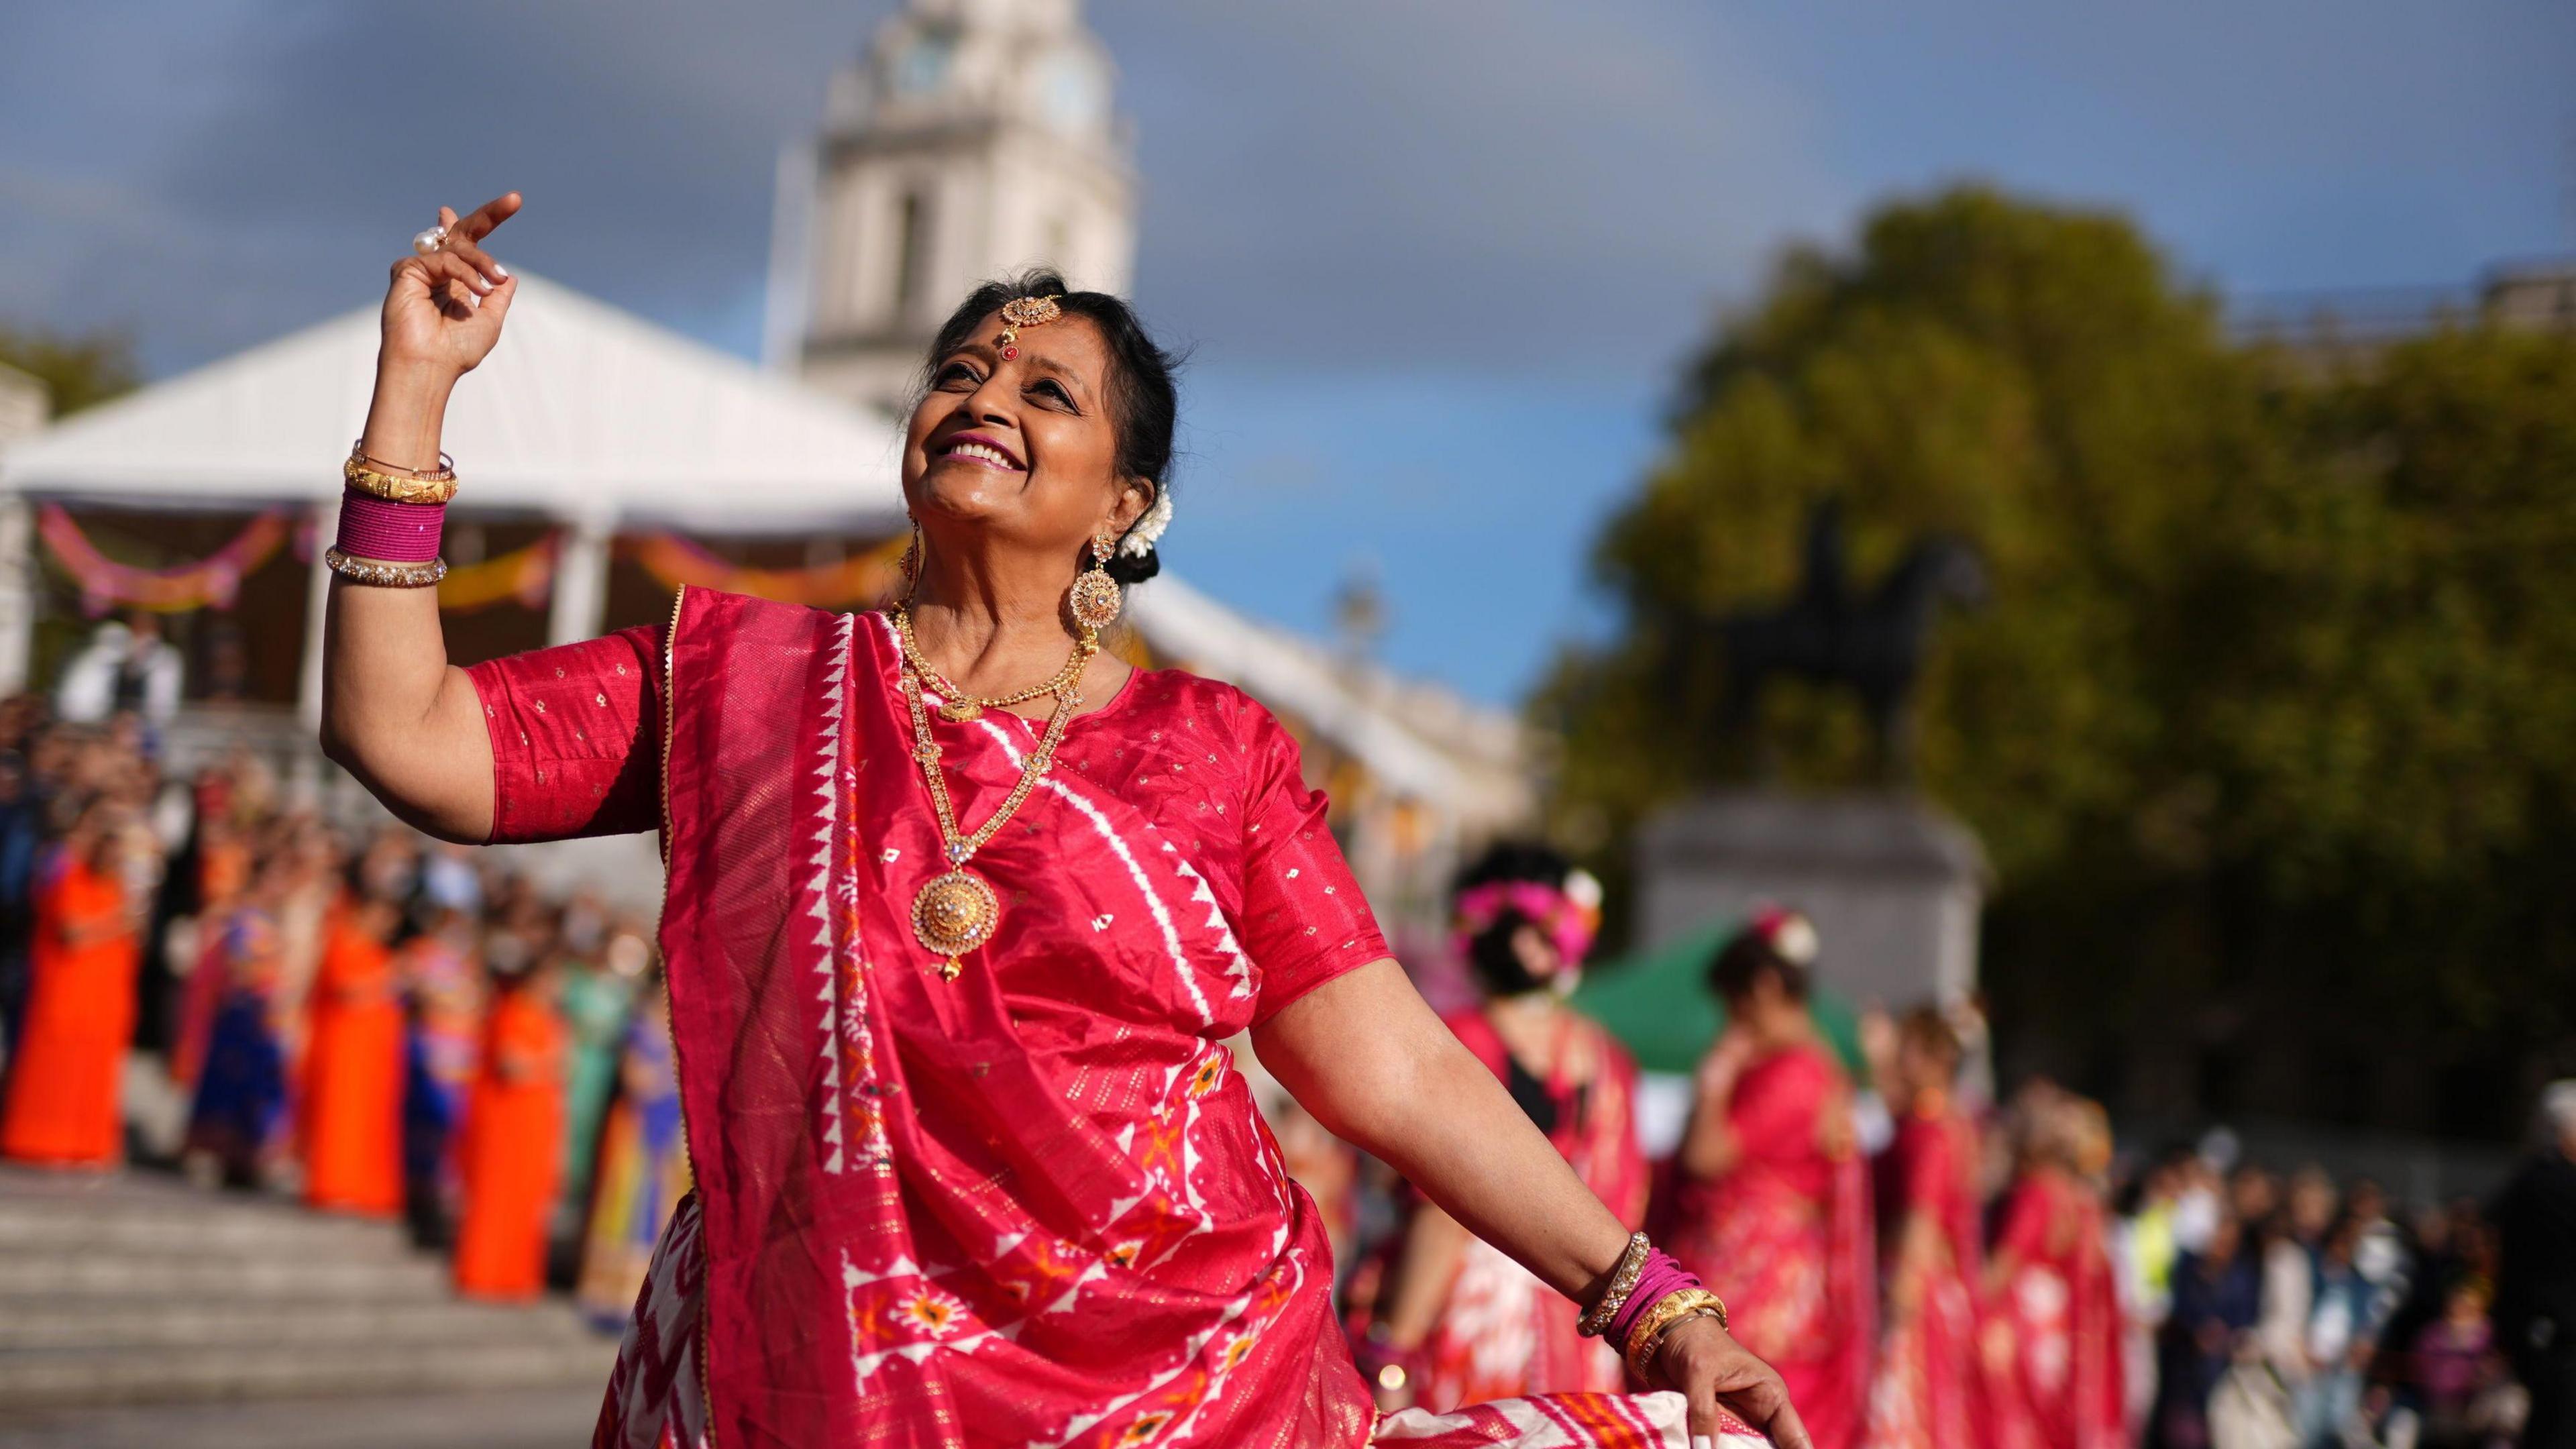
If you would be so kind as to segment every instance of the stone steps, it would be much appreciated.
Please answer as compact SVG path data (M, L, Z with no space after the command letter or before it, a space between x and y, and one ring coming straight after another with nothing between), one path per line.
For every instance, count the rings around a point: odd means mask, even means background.
M146 1175L58 1176L0 1167L0 1419L96 1406L357 1395L599 1389L615 1357L614 1339L594 1332L560 1299L516 1307L457 1300L441 1259L415 1251L395 1224L315 1214L276 1199L199 1189Z
M0 1352L186 1347L195 1344L258 1344L285 1347L361 1344L418 1345L504 1341L590 1342L598 1336L561 1305L503 1306L438 1299L395 1303L311 1301L187 1301L111 1300L0 1303Z
M180 1350L121 1349L0 1352L0 1411L13 1412L84 1405L160 1403L384 1393L428 1394L454 1391L529 1388L587 1383L604 1386L616 1352L613 1342L596 1339L535 1342L305 1346L195 1344Z

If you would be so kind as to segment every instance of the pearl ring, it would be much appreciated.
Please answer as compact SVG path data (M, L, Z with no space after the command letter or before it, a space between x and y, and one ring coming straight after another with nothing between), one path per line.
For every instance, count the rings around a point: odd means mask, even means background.
M416 253L425 256L440 251L449 234L446 226L442 224L421 231L412 238L412 247Z

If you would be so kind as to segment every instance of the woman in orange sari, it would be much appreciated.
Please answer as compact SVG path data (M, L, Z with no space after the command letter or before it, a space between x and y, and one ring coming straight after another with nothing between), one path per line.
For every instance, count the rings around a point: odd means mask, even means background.
M2035 1093L2016 1178L2009 1191L1986 1274L1980 1356L1998 1449L2120 1449L2127 1441L2122 1311L2108 1250L2105 1208L2096 1181L2110 1161L2111 1137L2099 1104L2054 1092Z
M1564 1003L1577 982L1599 918L1599 884L1546 846L1500 842L1460 877L1454 903L1458 954L1471 965L1488 999L1444 1019L1463 1044L1490 1069L1596 1196L1631 1227L1643 1219L1648 1178L1633 1126L1637 1067L1608 1031ZM1415 1403L1442 1412L1482 1400L1555 1392L1616 1392L1622 1385L1623 1364L1600 1338L1579 1333L1576 1307L1434 1205L1418 1202L1401 1241L1378 1321L1364 1333L1362 1358L1388 1404Z
M1883 1085L1898 1122L1894 1139L1875 1163L1887 1324L1871 1392L1864 1441L1869 1449L1983 1449L1972 1415L1976 1360L1975 1307L1982 1252L1976 1127L1951 1096L1962 1049L1957 1033L1937 1009L1924 1006L1907 1015L1898 1028L1895 1053Z
M667 624L462 670L448 669L431 581L438 524L426 492L449 390L495 343L517 290L478 245L519 203L515 194L425 233L395 271L361 465L363 496L344 501L325 646L324 739L399 813L457 840L522 840L661 829L668 870L662 937L694 1191L666 1229L601 1412L598 1445L1064 1445L1661 1445L1743 1432L1739 1413L1806 1449L1779 1381L1728 1336L1712 1298L1595 1199L1494 1077L1425 1006L1384 944L1284 726L1236 689L1182 672L1139 670L1100 642L1169 519L1173 367L1123 302L1042 273L978 289L939 330L900 455L904 496L920 531L898 604L852 616L687 588ZM1380 1420L1331 1309L1332 1266L1314 1204L1287 1176L1226 1043L1243 1032L1294 1097L1560 1293L1580 1299L1668 1394L1544 1396Z
M531 1299L544 1289L549 1220L556 1195L564 1127L565 1031L550 1005L542 967L493 972L477 1078L466 1105L459 1151L463 1201L453 1270L459 1291L474 1298Z
M1723 946L1712 961L1709 981L1726 1006L1728 1024L1698 1071L1694 1112L1678 1157L1672 1245L1674 1255L1704 1277L1731 1283L1742 1303L1733 1317L1737 1336L1779 1370L1819 1449L1850 1449L1860 1432L1875 1337L1875 1250L1867 1164L1857 1144L1849 1080L1816 1028L1806 1000L1818 944L1813 925L1795 912L1765 909Z
M382 899L363 896L345 900L327 922L324 951L310 995L310 1028L298 1104L305 1171L304 1196L309 1206L372 1216L394 1216L404 1206L401 1143L404 1081L404 1016L390 939L400 919L397 905Z
M59 1167L112 1167L121 1155L120 1075L135 1021L138 935L121 880L124 822L115 808L99 804L84 812L65 840L49 876L37 889L30 991L18 1052L9 1064L8 1110L0 1123L0 1154L19 1161Z

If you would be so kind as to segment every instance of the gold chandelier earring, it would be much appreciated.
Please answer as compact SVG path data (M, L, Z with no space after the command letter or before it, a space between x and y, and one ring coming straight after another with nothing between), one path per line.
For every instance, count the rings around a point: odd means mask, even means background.
M1115 541L1104 532L1090 540L1091 562L1089 567L1079 573L1070 590L1068 605L1074 619L1087 635L1095 635L1115 622L1121 612L1122 598L1118 584L1106 573L1105 566L1113 551Z

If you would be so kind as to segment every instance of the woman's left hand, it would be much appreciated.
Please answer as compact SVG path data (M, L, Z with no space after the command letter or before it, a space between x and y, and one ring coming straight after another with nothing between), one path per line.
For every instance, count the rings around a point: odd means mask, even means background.
M1688 1429L1695 1449L1718 1436L1721 1414L1730 1414L1766 1434L1779 1449L1813 1449L1808 1436L1777 1372L1747 1350L1710 1316L1685 1319L1666 1332L1657 1354L1664 1383L1688 1397Z

